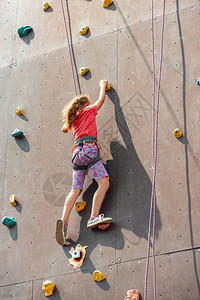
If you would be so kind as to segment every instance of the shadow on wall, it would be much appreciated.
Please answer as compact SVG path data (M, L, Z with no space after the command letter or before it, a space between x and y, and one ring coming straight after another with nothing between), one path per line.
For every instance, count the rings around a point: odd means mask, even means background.
M105 10L116 11L117 8L114 2L112 2L112 4L104 9L107 9Z
M187 122L186 101L186 68L185 57L184 46L183 42L181 24L179 10L179 0L176 0L176 6L177 12L176 10L177 15L179 34L181 48L182 62L183 71L182 69L182 75L183 81L182 83L183 89L182 93L183 97L183 107L184 127L184 136L182 140L184 145L185 145L185 151L186 171L186 180L187 186L188 206L189 222L190 234L191 246L193 249L193 257L194 269L196 280L196 282L199 294L200 296L200 283L198 275L196 253L194 248L193 229L192 221L191 206L191 194L190 190L189 169L188 150L187 129Z
M18 117L24 121L28 122L28 118L23 114L19 115Z
M55 287L53 294L51 296L51 300L61 300L61 297L58 290L56 286Z
M18 137L15 137L15 141L22 151L23 150L25 152L30 152L30 145L28 141L25 136L26 135L22 135Z
M10 228L9 229L10 235L14 242L15 241L18 239L18 227L16 222L15 226L14 226Z
M53 11L53 9L50 5L49 8L47 10L43 11L48 14L48 13L52 13Z
M122 249L124 246L124 236L119 236L119 232L123 228L130 230L140 238L148 239L148 227L150 207L152 184L150 179L138 156L132 141L131 135L120 104L120 100L115 90L112 88L112 92L108 94L109 97L115 106L115 114L117 126L122 137L126 147L123 146L117 142L111 142L110 148L114 160L107 163L108 172L115 165L117 165L117 179L114 183L116 187L117 207L117 219L118 223L117 238L117 249ZM158 238L158 233L161 227L160 215L156 206L156 216L157 220L156 227L156 238Z
M110 186L101 210L107 216L111 216L114 223L105 232L97 229L90 230L86 228L92 202L93 195L97 188L97 184L94 180L83 195L83 200L87 200L87 205L84 211L81 212L82 218L80 226L80 234L77 242L83 245L87 245L87 257L81 269L83 273L88 272L92 274L95 268L90 258L91 253L96 249L93 255L97 257L100 262L104 255L103 251L97 244L119 250L124 249L126 237L122 234L122 228L131 231L139 238L148 239L148 224L150 207L152 184L149 177L140 161L133 144L130 132L128 127L120 104L120 100L115 90L112 88L108 95L115 107L115 115L117 126L122 137L126 147L122 146L119 142L115 141L111 142L110 148L113 159L106 162L106 168L110 176ZM160 215L157 208L156 217L156 239L158 237L161 226ZM100 288L107 290L110 287L106 281ZM115 258L115 251L111 251L112 258L109 253L109 261ZM66 247L64 247L65 254L69 257L71 257Z
M72 37L71 22L70 14L69 10L68 1L66 0L66 6L67 10L68 22L69 29L70 39L70 44L72 56L72 59L74 66L76 74L76 79L78 86L78 90L81 95L81 92L82 94L81 89L79 78L77 66L76 62L75 55L73 47L73 41ZM67 31L66 34L68 34ZM71 58L71 55L70 56ZM74 79L75 81L75 78Z
M35 36L34 30L33 29L25 36L21 37L21 40L24 40L22 41L28 45L30 44L31 40L33 40Z
M130 27L127 23L127 19L124 16L122 11L119 6L118 3L116 3L117 7L117 9L121 17L128 32L133 42L135 47L137 48L138 52L142 58L145 65L149 73L152 77L152 81L153 79L152 68L147 59L145 54L142 49L142 48L137 40L133 30L131 30L131 25ZM170 104L169 101L162 88L161 87L160 94L161 94L166 105L173 119L177 125L177 127L179 127L181 126L179 120L176 115L173 108ZM158 84L158 80L156 78L156 85Z

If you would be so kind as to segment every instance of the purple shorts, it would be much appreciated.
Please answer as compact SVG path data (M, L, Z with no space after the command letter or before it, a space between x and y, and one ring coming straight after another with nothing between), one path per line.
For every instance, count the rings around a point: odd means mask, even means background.
M90 159L88 157L92 158L98 154L98 147L94 144L86 144L82 147L84 148L78 147L76 147L73 152L73 163L77 165L87 165ZM109 176L102 162L102 160L101 160L96 163L90 168L90 172L91 172L93 177L97 182L101 179ZM82 189L84 184L85 176L86 175L88 171L86 170L74 170L73 168L73 175L72 188L77 189Z

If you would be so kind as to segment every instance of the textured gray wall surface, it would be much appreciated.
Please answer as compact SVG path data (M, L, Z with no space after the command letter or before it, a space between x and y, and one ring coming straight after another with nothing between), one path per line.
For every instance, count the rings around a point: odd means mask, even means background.
M153 169L152 156L152 97L153 89L151 27L151 1L137 0L115 0L111 6L103 9L103 0L82 0L64 1L64 7L71 46L76 82L79 91L89 95L92 103L98 99L99 81L105 78L111 83L112 89L106 93L106 101L97 114L98 139L102 147L101 156L110 176L110 188L103 203L102 212L113 218L113 224L105 231L87 229L93 195L97 187L89 172L80 199L87 202L85 209L78 214L73 208L69 223L69 233L73 241L71 246L60 247L55 241L55 225L57 218L61 216L65 198L71 187L71 148L73 144L73 133L61 133L63 106L75 95L67 41L60 0L49 0L50 8L44 12L41 1L19 0L0 0L0 106L1 141L0 152L0 202L1 220L4 216L15 217L17 224L9 229L1 224L0 229L1 247L0 300L15 299L46 299L42 287L43 280L53 280L57 286L51 299L123 299L128 289L139 289L140 299L144 298L145 271L147 255L147 245ZM200 113L199 99L200 88L196 83L199 76L199 38L200 0L167 0L166 6L163 65L160 99L156 191L156 241L157 299L200 300L200 233L199 228L200 210L199 193L200 171L200 133L199 129ZM155 0L154 5L156 88L158 82L162 20L162 1ZM88 246L84 263L80 269L73 270L69 263L69 250L78 243ZM148 300L153 299L153 277L151 256L148 285ZM28 24L34 29L25 37L19 38L17 28ZM92 275L96 268L106 276L106 280L99 283L93 282ZM23 137L14 139L9 134L17 127L25 133ZM80 67L87 67L91 70L84 78L77 74ZM12 193L16 195L18 202L16 208L10 204L9 197ZM87 24L90 28L86 36L79 35L79 29ZM172 131L178 127L183 133L182 139L176 139ZM19 105L23 111L23 116L16 116L15 111Z

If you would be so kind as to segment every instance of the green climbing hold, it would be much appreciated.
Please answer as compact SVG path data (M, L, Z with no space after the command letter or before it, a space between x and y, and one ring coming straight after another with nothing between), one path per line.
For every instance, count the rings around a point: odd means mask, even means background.
M19 37L22 37L27 35L30 30L32 30L32 27L30 26L21 26L23 27L19 27L17 31L19 35Z
M11 133L12 138L13 137L17 137L22 135L23 134L22 130L21 130L17 128Z
M5 216L2 220L2 224L8 227L9 228L15 225L16 224L16 220L13 218L12 218Z

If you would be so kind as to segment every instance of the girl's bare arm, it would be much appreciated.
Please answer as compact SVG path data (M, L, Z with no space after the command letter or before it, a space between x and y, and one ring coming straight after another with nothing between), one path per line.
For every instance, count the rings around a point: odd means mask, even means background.
M108 81L109 80L101 80L99 85L100 87L99 99L93 104L96 106L98 112L99 108L100 109L104 102L105 98L105 91Z

